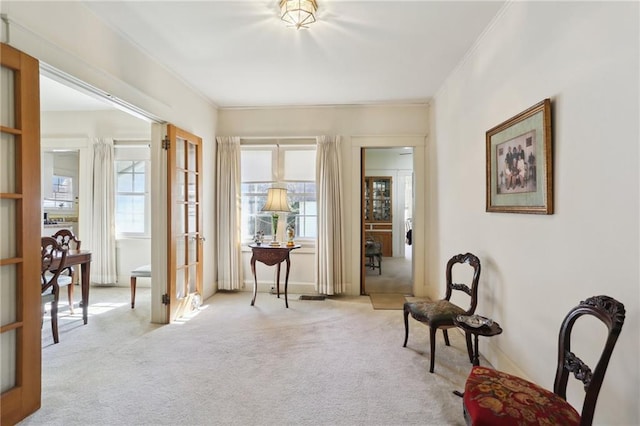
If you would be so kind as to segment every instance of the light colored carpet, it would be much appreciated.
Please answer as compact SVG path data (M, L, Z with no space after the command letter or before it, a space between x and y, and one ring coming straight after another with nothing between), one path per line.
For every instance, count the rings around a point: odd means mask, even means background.
M377 310L402 310L405 300L405 296L402 294L378 293L370 293L369 295L373 308Z
M139 287L135 309L130 309L128 288L101 288L91 287L89 325L82 325L80 314L61 319L60 344L51 344L50 323L46 320L43 331L43 384L41 409L23 421L21 425L396 425L464 425L461 399L451 392L462 389L470 368L464 338L459 332L450 331L451 347L444 346L442 334L438 333L435 373L429 374L428 329L418 322L411 321L408 347L403 348L404 329L402 312L392 310L373 310L368 297L330 297L323 301L300 301L294 294L289 297L289 309L284 308L284 301L266 293L259 293L254 307L250 306L251 293L219 293L206 300L201 310L190 319L166 326L149 324L149 289Z

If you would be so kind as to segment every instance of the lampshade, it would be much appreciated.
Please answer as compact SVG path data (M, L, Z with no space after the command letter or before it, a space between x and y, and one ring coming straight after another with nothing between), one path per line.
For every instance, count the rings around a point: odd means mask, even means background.
M316 22L315 15L317 9L317 4L316 0L280 0L281 19L297 29L303 28L307 28L307 25Z
M282 188L268 188L267 201L261 211L274 212L290 212L290 208L287 199L287 190Z

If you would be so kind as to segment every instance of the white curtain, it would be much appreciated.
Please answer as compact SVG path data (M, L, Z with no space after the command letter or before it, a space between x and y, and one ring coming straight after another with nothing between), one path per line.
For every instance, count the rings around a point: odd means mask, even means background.
M117 280L116 269L116 251L114 213L115 209L114 178L114 146L113 139L107 138L95 139L93 147L93 153L92 219L91 229L92 237L92 249L91 282L100 285L115 285Z
M218 261L218 290L237 290L244 287L242 276L241 231L241 183L240 164L241 154L239 137L217 137L217 215L219 228L217 245Z
M340 137L321 136L317 138L317 165L316 170L318 214L318 235L316 253L316 268L318 276L316 289L320 294L333 295L342 294L345 290L345 275L343 261L344 247L343 219L342 221L343 209L341 186L341 158Z

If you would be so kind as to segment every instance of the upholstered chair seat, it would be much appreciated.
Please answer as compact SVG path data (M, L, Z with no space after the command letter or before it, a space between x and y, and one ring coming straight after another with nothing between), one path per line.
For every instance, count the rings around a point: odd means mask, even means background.
M414 319L421 322L429 322L432 324L436 324L440 322L446 322L450 321L450 318L459 315L464 315L466 311L460 307L447 300L440 300L433 302L419 302L407 303L409 312Z
M537 385L513 375L492 369L479 366L474 366L465 384L464 397L466 407L470 418L479 419L472 424L479 426L495 426L521 424L559 425L580 425L580 415L568 402L556 394Z

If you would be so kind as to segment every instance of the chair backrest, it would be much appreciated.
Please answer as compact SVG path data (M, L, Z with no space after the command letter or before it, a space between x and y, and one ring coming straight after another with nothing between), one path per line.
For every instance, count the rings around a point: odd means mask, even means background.
M465 314L470 315L474 313L477 305L477 290L481 269L480 260L474 255L470 253L460 254L454 256L448 261L446 269L446 291L445 300L450 300L454 290L462 291L470 297L470 302L469 307ZM469 264L473 269L473 275L470 285L462 283L454 283L452 279L452 273L453 267L457 264Z
M570 311L562 323L559 335L558 360L557 370L554 385L554 392L565 400L569 373L573 373L574 377L584 383L585 396L581 416L581 425L591 425L598 396L610 358L625 319L625 309L623 304L608 296L601 295L588 298ZM608 327L608 335L600 357L593 371L579 358L571 351L571 333L576 320L585 315L593 316L601 320Z
M41 292L43 293L48 290L57 291L58 283L58 278L62 270L59 265L64 265L68 251L60 245L54 237L41 237Z
M57 231L53 236L59 244L64 248L74 250L80 250L81 242L73 233L73 232L67 229L62 229Z

